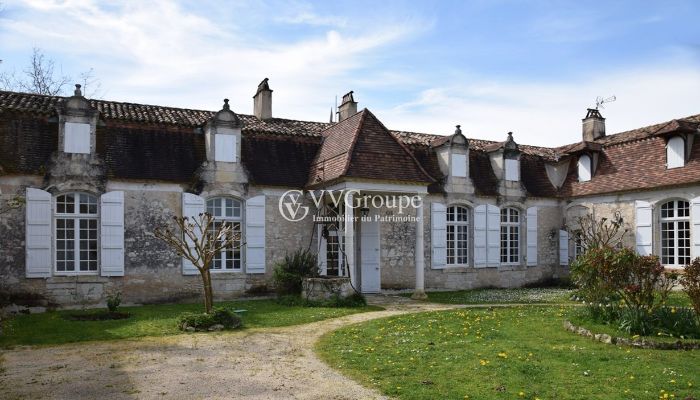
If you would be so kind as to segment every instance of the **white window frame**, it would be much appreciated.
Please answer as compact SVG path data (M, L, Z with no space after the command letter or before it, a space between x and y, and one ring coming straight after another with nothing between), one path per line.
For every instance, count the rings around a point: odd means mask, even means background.
M514 159L506 158L504 162L505 176L505 180L508 181L516 182L520 180L520 162L518 159Z
M573 236L573 258L574 260L578 258L579 256L583 255L585 251L585 247L583 243L582 235L582 231L576 231Z
M463 205L456 204L447 207L446 214L446 242L447 266L468 266L470 263L470 255L471 225L471 216L470 209ZM466 240L459 240L456 235L460 229L466 234ZM456 217L459 215L458 210L462 210L466 220L460 220ZM456 253L460 250L464 250L464 254L460 256ZM462 242L462 246L457 245Z
M685 147L686 147L684 138L679 136L674 136L669 139L666 146L667 168L668 169L680 168L685 166ZM675 149L674 150L674 146L680 147Z
M521 231L522 213L519 209L512 207L505 207L501 209L500 238L501 249L500 260L501 265L519 265L521 262L521 251L520 247L522 239Z
M101 255L100 236L100 203L98 197L89 193L81 192L66 192L58 195L53 198L53 224L52 228L53 264L54 273L58 276L89 275L97 275L100 271L100 259ZM59 248L58 241L67 239L59 239L58 230L59 221L73 221L73 248L64 250L73 252L73 270L59 270L59 262L67 262L67 260L59 260ZM80 247L81 237L80 235L83 230L80 226L80 222L84 220L87 221L94 221L95 226L94 229L88 229L94 231L94 238L88 238L89 241L94 239L95 247L95 259L82 260ZM73 195L73 212L59 212L59 199L65 196ZM86 271L80 270L80 265L81 261L94 261L95 269ZM80 213L80 207L82 204L82 196L87 196L88 201L91 199L95 201L87 203L88 209L88 213ZM89 210L90 206L95 206L95 212L90 214Z
M676 199L663 202L659 207L659 222L658 226L659 232L659 252L662 265L670 267L683 267L692 261L692 252L690 206L689 201ZM673 232L673 238L669 240L673 243L669 246L665 243L664 234L666 231ZM673 256L663 255L666 249L673 250ZM680 250L685 250L687 255L683 256L679 255ZM683 230L686 237L680 239L679 234ZM672 211L673 216L664 215L668 210ZM686 240L687 246L681 246L681 240ZM664 230L665 224L669 224L671 229ZM680 228L685 223L686 229ZM667 261L671 261L668 257L672 257L672 262ZM665 208L671 204L671 208Z
M215 134L215 161L220 162L237 162L237 139L236 135L224 134Z
M238 247L233 249L233 257L229 258L227 254L228 250L224 249L215 257L210 268L211 273L220 273L243 272L244 256L242 241L245 226L244 221L245 209L244 211L245 202L237 198L225 196L215 196L207 199L205 206L207 211L214 217L215 223L223 223L238 224L239 232ZM227 202L231 202L231 215L226 214L228 207ZM231 261L231 268L226 267L229 261ZM216 266L217 262L221 265L217 268ZM234 213L238 209L238 216ZM238 258L235 257L238 252ZM235 266L237 261L238 267Z
M64 126L64 153L83 154L91 154L91 127L89 123L84 123L66 122Z
M593 175L592 163L592 159L588 154L583 154L579 156L578 163L578 178L579 182L586 182L591 180Z
M457 177L467 177L467 158L466 154L456 154L452 153L451 172L452 176Z

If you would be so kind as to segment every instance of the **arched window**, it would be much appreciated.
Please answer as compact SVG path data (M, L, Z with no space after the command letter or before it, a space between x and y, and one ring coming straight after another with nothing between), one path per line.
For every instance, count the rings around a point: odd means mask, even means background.
M207 200L207 212L211 214L215 218L214 229L218 229L223 224L230 224L234 233L237 234L232 246L223 250L214 257L211 271L240 271L242 268L241 245L242 223L242 205L241 201L231 198L218 197Z
M690 211L689 202L681 200L675 200L664 203L661 207L660 211L661 235L661 261L663 265L672 266L684 266L690 263Z
M592 176L592 165L590 156L584 154L579 157L578 162L578 181L583 182L590 181Z
M501 208L501 264L519 264L520 260L519 254L520 240L520 211L514 208Z
M447 208L446 220L447 238L447 265L465 265L469 263L469 210L467 207L455 205Z
M674 168L683 167L685 164L685 142L683 138L678 136L670 138L667 144L667 168Z
M67 193L56 197L55 218L55 240L56 262L55 267L58 274L83 274L96 273L98 269L98 204L97 197L86 193Z

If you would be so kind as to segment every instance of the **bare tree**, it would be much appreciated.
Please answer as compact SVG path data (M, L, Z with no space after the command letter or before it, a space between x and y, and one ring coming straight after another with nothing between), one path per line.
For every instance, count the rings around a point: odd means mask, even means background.
M622 245L625 236L628 232L628 228L625 226L623 218L618 213L611 219L605 218L597 219L591 214L587 214L576 219L577 227L568 227L569 232L578 237L581 241L582 246L586 249L596 248L605 246L618 247Z
M56 70L56 65L53 59L46 57L40 48L34 48L30 60L29 65L19 74L14 72L9 73L5 72L0 74L0 85L4 90L8 90L39 94L52 96L65 94L64 90L68 83L71 82L71 78L63 73L59 65L60 72ZM82 81L83 93L88 97L93 97L97 95L101 87L99 80L94 75L93 68L79 75L79 81Z
M213 292L210 271L211 265L215 256L225 249L234 249L240 247L240 233L233 230L233 226L228 223L215 223L214 217L208 213L201 213L197 218L179 217L173 217L177 229L172 230L168 227L160 227L155 229L154 234L157 238L169 245L179 256L183 257L193 264L199 271L203 282L205 313L211 313L213 308Z

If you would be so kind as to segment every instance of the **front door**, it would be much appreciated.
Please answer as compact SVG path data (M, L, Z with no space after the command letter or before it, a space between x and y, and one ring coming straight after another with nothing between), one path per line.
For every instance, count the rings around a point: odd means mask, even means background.
M376 293L380 292L380 254L379 229L380 223L376 218L378 214L377 209L372 209L366 218L362 218L360 230L360 243L361 289L362 293Z

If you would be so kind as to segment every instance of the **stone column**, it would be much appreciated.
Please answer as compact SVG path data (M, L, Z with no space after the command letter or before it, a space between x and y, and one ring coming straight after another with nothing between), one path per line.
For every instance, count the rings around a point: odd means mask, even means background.
M353 200L354 192L346 192L345 197L344 224L344 252L347 270L350 275L352 284L356 289L358 283L356 278L357 270L355 262L354 229L354 215Z
M416 210L416 226L415 249L415 259L416 277L415 290L412 296L413 299L421 300L428 298L424 290L424 269L425 265L424 256L424 198L422 198L419 206Z

